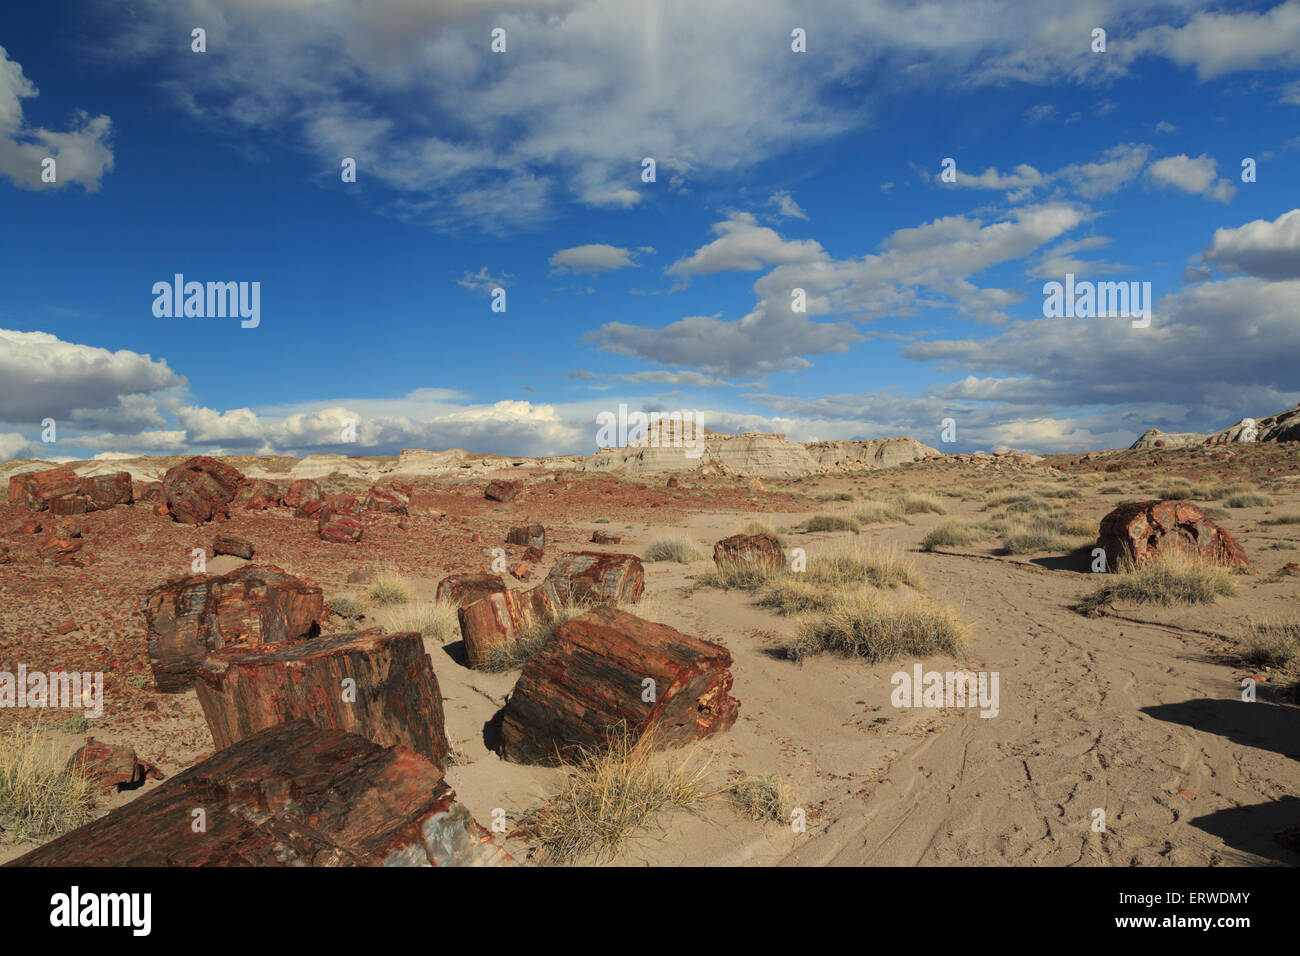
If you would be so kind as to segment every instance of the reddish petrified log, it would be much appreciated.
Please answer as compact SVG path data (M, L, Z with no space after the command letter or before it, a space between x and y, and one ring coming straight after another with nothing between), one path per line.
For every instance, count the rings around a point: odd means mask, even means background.
M67 764L68 771L96 781L105 794L116 788L120 789L140 785L148 778L164 780L165 776L158 768L149 762L140 760L133 749L129 747L104 743L88 737L85 744L77 750Z
M490 481L483 495L486 499L501 502L509 502L517 495L519 488L519 483L515 481L498 480Z
M58 516L73 516L85 514L96 510L94 503L89 497L81 494L75 494L53 499L48 502L48 510L50 514Z
M378 487L372 487L365 498L363 506L365 510L381 513L406 515L408 511L407 507L408 499L392 490Z
M634 603L639 601L644 591L644 570L641 562L636 555L590 551L581 551L564 554L551 569L546 579L560 602L603 603Z
M506 584L498 574L476 572L452 574L439 581L436 592L436 600L440 602L446 600L461 606L474 602L492 593L507 591Z
M287 492L281 500L284 506L295 509L295 517L317 517L324 496L318 483L310 479L297 479L292 481Z
M728 694L732 685L731 654L721 645L691 637L665 625L648 622L612 607L600 607L560 625L553 642L526 663L503 713L502 754L510 761L547 764L576 757L581 748L600 748L611 733L625 727L636 741L648 737L658 747L675 746L728 729L736 720L739 703Z
M206 456L196 456L166 471L163 481L165 502L174 521L189 524L202 524L219 515L228 517L228 509L244 476L237 469Z
M511 865L513 861L455 798L440 769L406 747L383 748L359 736L301 721L268 729L210 757L122 807L9 863L14 866L428 866Z
M79 491L80 483L76 472L66 466L39 471L28 472L12 477L9 484L8 499L10 504L22 504L32 510L41 511L46 510L50 501Z
M241 510L266 510L278 506L282 499L279 488L272 482L261 479L244 479L238 486L231 506Z
M360 506L356 499L349 495L327 495L320 508L318 518L318 535L323 540L338 543L357 543L361 539L364 527L361 520Z
M1105 551L1108 567L1114 571L1126 558L1139 565L1154 561L1160 554L1175 553L1198 556L1211 562L1232 567L1246 566L1249 562L1244 551L1228 532L1207 518L1200 507L1185 501L1151 500L1120 505L1101 520L1098 543Z
M525 637L530 631L556 618L558 605L553 590L544 584L531 589L496 592L459 608L458 616L468 662L471 668L482 667L494 647Z
M784 563L784 554L776 538L769 534L748 535L738 534L715 542L713 554L715 565L721 565L728 562L753 564L761 567L780 568Z
M218 535L214 538L213 547L213 555L227 555L239 557L250 561L254 554L254 545L246 540L226 535Z
M611 535L598 530L594 531L590 539L591 543L604 544L617 544L621 543L621 536Z
M107 474L83 477L79 482L79 491L93 503L93 510L104 510L120 504L127 505L133 503L133 485L130 473L124 470Z
M544 526L540 524L532 524L527 526L512 528L508 533L506 539L507 543L544 549L546 545L546 532Z
M150 481L141 483L139 492L135 500L138 502L153 504L157 504L164 501L164 489L162 481Z
M321 727L336 728L363 736L385 747L403 743L441 767L449 748L445 734L442 695L419 633L385 634L330 634L306 642L256 647L234 646L213 652L200 665L194 686L218 750L262 729L301 718Z
M72 560L83 544L80 538L50 532L43 536L37 544L37 553L39 557L61 563Z
M150 660L156 683L162 692L182 691L192 685L195 669L208 653L233 643L272 644L306 639L317 635L324 608L321 588L273 567L244 567L218 577L196 575L174 579L148 593L141 602L146 620Z

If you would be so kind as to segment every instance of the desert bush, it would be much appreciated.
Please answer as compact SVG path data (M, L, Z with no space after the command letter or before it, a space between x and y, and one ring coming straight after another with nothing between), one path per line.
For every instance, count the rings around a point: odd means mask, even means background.
M1153 562L1135 565L1130 558L1123 560L1102 585L1079 605L1079 611L1093 613L1117 600L1130 600L1138 603L1168 606L1213 603L1217 596L1235 593L1235 584L1229 569L1200 558L1176 552L1161 553Z
M916 588L923 587L922 579L913 562L902 557L896 550L847 547L818 555L810 559L807 569L803 574L809 581L824 588L836 588L851 584L869 583L878 587L894 587L903 584Z
M1288 620L1279 620L1261 623L1250 622L1247 627L1247 635L1242 657L1250 664L1271 667L1284 667L1300 661L1300 617L1294 617Z
M1270 526L1296 524L1300 524L1300 512L1290 512L1262 520L1261 524Z
M868 501L855 510L853 517L858 524L863 525L878 523L885 523L897 521L906 524L911 524L897 505L886 502Z
M807 580L802 576L791 575L773 581L764 586L758 594L757 603L761 606L774 609L783 614L792 615L825 608L835 599L832 592Z
M446 644L460 636L457 603L444 598L440 601L413 602L382 611L379 622L391 633L419 632L424 638L436 640L442 644Z
M922 551L933 551L947 547L962 547L977 543L993 536L995 532L988 525L967 521L955 520L945 522L933 529L922 539L921 545Z
M856 535L859 531L858 523L850 517L839 515L817 514L805 521L802 526L803 530L810 532L850 531Z
M702 556L692 541L686 538L661 538L653 541L648 544L643 554L643 560L649 562L656 562L665 561L686 564L701 560Z
M729 793L732 802L743 815L752 820L786 823L790 821L794 800L794 791L777 776L746 776L731 786Z
M648 737L635 742L626 731L611 734L607 747L583 750L578 760L565 766L569 779L559 793L541 807L525 813L518 824L539 847L539 864L569 864L593 853L598 861L614 857L627 838L665 809L688 806L706 798L705 779L708 766L692 751L670 766L660 766Z
M799 662L814 654L829 652L846 657L878 661L888 660L903 656L922 656L941 652L957 653L963 645L965 628L950 611L920 600L914 600L900 607L887 606L871 593L860 591L839 595L829 607L802 619L797 637L786 647L788 656Z
M13 842L56 836L81 826L91 820L95 799L95 784L80 774L69 772L64 762L58 760L52 742L43 742L34 730L13 728L0 736L0 830L5 830Z
M891 499L899 512L909 515L929 513L942 515L948 512L937 496L932 494L904 493Z
M330 600L328 605L331 611L346 620L355 620L364 617L367 610L366 604L351 597L343 596Z
M1240 508L1270 506L1274 504L1274 500L1269 496L1259 492L1242 492L1228 495L1224 499L1224 505L1229 508Z
M410 600L410 588L406 578L392 568L385 568L376 573L375 578L368 597L375 603L381 605L387 605L404 603Z

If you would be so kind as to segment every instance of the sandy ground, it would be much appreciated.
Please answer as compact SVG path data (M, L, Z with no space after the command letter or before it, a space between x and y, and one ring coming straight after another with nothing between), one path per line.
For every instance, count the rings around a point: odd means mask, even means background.
M985 719L976 708L894 708L890 675L913 667L913 659L871 665L823 655L795 665L779 650L796 630L795 620L758 607L746 593L692 588L693 578L710 564L646 564L647 616L729 648L741 716L732 731L658 759L707 761L712 784L720 789L743 774L771 774L788 781L807 820L806 832L742 818L724 795L659 815L609 862L622 865L1217 865L1295 864L1298 856L1273 842L1274 832L1300 822L1300 710L1279 692L1283 677L1241 665L1237 645L1245 621L1295 614L1299 578L1277 573L1299 555L1300 525L1262 525L1261 519L1300 508L1300 493L1274 490L1272 507L1235 509L1222 521L1252 557L1251 573L1237 576L1237 593L1204 608L1156 608L1119 605L1113 615L1087 618L1071 608L1097 586L1085 553L1003 556L994 542L944 553L923 553L917 546L926 532L945 519L980 515L980 501L943 497L949 515L912 515L911 523L868 526L860 535L788 533L787 546L817 551L846 545L893 549L914 562L923 577L923 596L953 608L970 627L966 659L923 658L925 670L974 669L1000 674L999 714ZM518 673L490 674L466 669L458 642L428 646L445 700L447 730L462 755L447 774L460 799L487 826L498 807L511 819L546 800L564 783L565 770L514 765L496 756L496 725ZM811 514L850 509L853 505L810 500L819 491L895 485L939 490L972 480L921 467L853 479L784 485L805 499L755 500L749 511L623 515L609 524L576 514L566 536L579 541L596 528L625 536L612 550L639 553L655 538L687 535L707 557L713 541L737 531L748 517L790 528ZM172 696L164 727L132 730L141 755L156 757L158 740L169 739L170 773L188 764L211 744L193 693ZM1120 501L1081 484L1088 496L1070 507L1095 520ZM430 597L445 568L430 565L409 575L416 598ZM1241 679L1251 674L1264 678L1257 703L1241 701ZM365 597L365 583L334 583L325 594ZM80 738L52 730L51 742L70 751ZM516 835L506 845L521 860L529 847ZM0 862L28 848L4 844ZM136 796L123 793L105 803L104 810ZM1106 831L1093 829L1100 810Z

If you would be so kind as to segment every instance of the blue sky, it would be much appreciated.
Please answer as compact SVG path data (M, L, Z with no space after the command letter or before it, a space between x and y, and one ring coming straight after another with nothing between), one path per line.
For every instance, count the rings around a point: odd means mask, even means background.
M593 451L599 411L692 409L715 431L779 431L799 440L909 436L938 446L943 418L957 422L956 452L1005 445L1044 453L1124 446L1147 428L1206 431L1296 405L1300 391L1300 2L1213 6L1191 3L1020 3L956 4L717 2L435 4L371 0L138 2L112 6L56 2L5 12L0 56L0 458L189 453L394 453L405 446L529 455ZM1155 305L1149 329L1115 318L1044 318L1043 284L1069 273L1093 281L1150 282ZM260 282L261 324L245 330L236 318L156 318L151 287L179 272L189 280ZM57 448L40 442L43 418L58 422ZM358 442L341 443L341 419L357 420ZM357 182L342 182L342 158L357 159ZM506 289L506 312L491 312L491 288ZM791 311L791 289L805 289L807 312ZM207 53L191 51L193 28L205 28ZM940 180L943 158L956 160L957 182ZM506 30L505 53L490 50L492 28ZM645 156L656 158L656 182L641 181ZM792 29L806 31L806 53L791 51ZM55 158L56 182L41 181L43 158ZM1094 28L1106 29L1106 52L1092 51ZM1241 181L1245 157L1256 161L1256 182Z

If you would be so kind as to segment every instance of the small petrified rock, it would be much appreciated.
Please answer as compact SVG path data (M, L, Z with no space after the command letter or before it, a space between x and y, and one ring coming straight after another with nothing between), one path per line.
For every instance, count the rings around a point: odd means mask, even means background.
M230 505L244 476L237 469L207 456L196 456L168 470L163 479L164 499L173 520L180 523L199 524L212 520L217 516L228 517Z
M242 558L250 561L254 554L254 548L251 542L236 537L225 535L217 535L213 541L213 555L229 555Z
M104 793L140 785L148 778L162 780L166 777L158 768L149 762L138 759L134 750L129 747L104 743L88 737L85 744L77 750L67 764L68 771L98 782Z
M532 524L526 526L513 528L507 533L506 543L543 549L546 545L546 530L542 524Z
M715 542L713 554L715 565L720 565L726 562L751 564L773 568L780 568L784 563L784 554L775 537L769 534L748 535L738 534Z
M485 499L501 502L509 502L515 498L519 489L519 483L515 481L509 481L497 479L490 482L485 490L484 495Z

